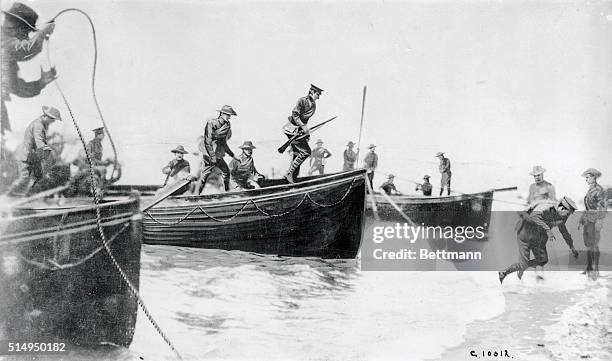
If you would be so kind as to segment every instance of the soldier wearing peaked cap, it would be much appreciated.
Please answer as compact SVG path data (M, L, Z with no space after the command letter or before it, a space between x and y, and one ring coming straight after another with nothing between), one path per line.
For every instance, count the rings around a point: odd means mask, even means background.
M230 172L232 179L236 184L236 188L243 189L248 189L259 188L257 181L266 178L258 172L255 167L253 157L253 149L256 148L251 141L245 141L239 148L242 149L242 154L230 162Z
M347 145L348 148L344 150L343 156L344 162L343 167L343 171L347 171L354 170L355 168L355 163L357 160L357 153L353 150L354 144L352 141L349 141Z
M289 122L283 127L283 131L288 138L292 138L297 133L309 134L310 130L307 124L309 120L314 114L316 110L316 100L318 100L323 90L316 86L311 84L308 95L304 97L299 98L291 114L288 118ZM292 155L292 161L285 177L289 183L294 183L299 173L301 165L311 154L311 149L308 143L309 136L291 143Z
M43 114L31 122L26 129L24 135L24 140L18 153L19 171L19 178L10 186L9 195L14 196L26 196L33 186L44 177L42 166L42 162L51 157L52 147L48 144L47 135L49 125L56 120L62 120L61 115L58 109L43 105L42 110Z
M105 167L112 162L108 159L104 161L102 160L103 156L103 147L102 142L105 137L105 127L100 127L92 130L94 134L94 138L89 142L86 147L93 166L100 167Z
M586 210L582 215L579 224L578 229L583 228L583 237L584 243L587 248L587 265L584 273L595 279L599 276L599 260L600 256L599 245L602 222L606 215L606 196L603 187L597 183L597 179L601 176L601 172L594 168L590 168L581 173L589 186L589 188L584 198L584 202Z
M53 22L44 24L39 30L35 26L39 15L25 4L15 2L9 10L4 11L4 21L2 25L1 46L2 51L1 62L1 99L0 134L4 134L5 130L11 131L11 128L5 103L11 100L10 94L25 98L37 96L45 86L54 80L56 76L55 67L46 72L41 70L41 75L39 79L34 81L26 81L19 77L19 62L27 61L41 52L44 40L52 34L55 26Z
M311 175L317 171L322 175L324 174L325 160L333 155L323 146L323 142L320 138L316 143L317 147L312 151L311 158L311 167L307 175Z
M519 262L513 264L503 271L498 272L500 282L503 282L506 276L514 272L518 272L519 280L524 272L528 267L536 267L537 279L539 280L543 279L542 272L544 266L548 261L547 251L546 246L547 242L556 240L551 230L557 226L574 257L577 258L578 254L574 247L573 240L566 227L566 222L571 214L577 210L576 204L568 197L562 197L560 201L548 200L544 200L533 204L527 211L520 214L521 219L517 224L517 234L519 249ZM534 259L530 259L530 252L534 253Z
M229 147L227 143L231 136L231 128L230 117L238 115L230 105L224 105L219 111L219 117L208 119L205 128L203 146L200 150L203 155L203 168L199 179L194 190L194 194L200 194L208 178L216 166L221 171L226 192L230 190L230 173L229 168L224 159L226 153L235 159L234 153Z
M529 193L527 197L527 201L528 205L529 205L537 201L549 199L550 200L556 200L556 196L555 187L550 183L544 180L544 175L543 175L546 170L542 166L536 165L530 173L534 178L535 183L532 183L529 188Z

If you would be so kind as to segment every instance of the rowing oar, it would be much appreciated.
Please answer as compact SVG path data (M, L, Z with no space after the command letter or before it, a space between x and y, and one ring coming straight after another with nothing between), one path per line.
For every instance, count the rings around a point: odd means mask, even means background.
M141 206L140 212L144 212L161 202L170 196L176 191L186 185L190 183L191 181L186 179L182 179L184 180L179 181L163 193L153 200L145 205Z
M372 204L372 207L373 215L376 221L380 220L379 214L378 216L378 211L374 194L373 188L369 178L366 173L364 176L366 184L368 191L368 195Z
M332 117L332 118L318 124L310 128L310 130L309 134L299 133L298 133L294 135L286 142L280 147L278 148L278 152L282 154L293 142L303 139L316 130L321 127L325 124L337 118L337 116Z
M60 186L44 191L37 193L33 195L17 201L9 205L10 208L14 208L38 199L50 196L68 189L69 185L70 184L67 184Z
M385 193L387 192L382 192L382 194L386 199L396 210L412 227L415 227L416 225L390 197Z
M499 188L491 190L494 192L512 191L519 189L518 188L517 186L516 186L513 187Z

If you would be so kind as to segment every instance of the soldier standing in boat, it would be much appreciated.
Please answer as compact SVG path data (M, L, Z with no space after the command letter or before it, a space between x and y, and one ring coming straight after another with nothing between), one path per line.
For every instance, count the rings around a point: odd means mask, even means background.
M384 192L388 195L401 195L401 192L399 192L394 184L394 180L395 176L393 174L389 174L388 176L388 180L382 184L379 188L383 189Z
M602 222L606 215L606 199L605 192L602 186L597 183L597 178L601 177L601 172L594 168L590 168L583 172L582 176L585 177L589 188L584 198L584 202L586 210L582 215L579 224L578 229L583 228L583 237L584 243L587 248L587 265L584 273L595 279L599 276L599 263L600 253L599 248L600 234L602 227Z
M18 62L28 61L41 52L44 40L52 34L55 26L53 22L46 23L38 30L35 25L39 15L33 9L16 1L8 11L2 11L5 15L2 27L1 45L2 49L1 66L1 109L0 134L4 134L6 130L10 131L11 129L5 102L11 100L10 94L25 98L29 98L39 95L42 89L56 78L55 67L46 72L41 69L41 74L38 80L28 82L19 77L19 69Z
M424 196L431 196L432 194L432 186L430 182L429 183L430 176L426 174L423 178L424 182L421 184L417 184L415 191L421 190Z
M258 172L255 167L253 157L253 149L256 148L251 141L246 141L238 148L242 149L242 154L238 157L230 162L230 172L232 179L236 184L237 188L244 189L250 189L259 188L259 184L256 182L266 178Z
M374 173L378 165L378 156L375 152L376 145L370 143L369 150L368 154L364 158L364 166L367 172L366 173L370 182L370 186L373 187L373 183Z
M537 279L542 280L543 278L542 273L543 267L548 261L546 246L547 242L556 240L551 229L557 226L565 241L576 259L578 254L574 247L572 238L566 227L565 223L569 217L577 208L576 204L568 197L562 197L561 201L546 200L533 204L531 208L525 212L521 212L521 219L517 224L517 234L519 249L519 262L513 264L503 271L498 272L500 283L502 283L506 276L516 271L520 280L524 271L530 267L536 267ZM534 259L530 259L530 252L534 253Z
M11 196L27 196L34 185L46 176L43 172L42 163L46 159L51 156L52 148L48 145L47 138L48 126L56 120L62 120L59 110L55 108L47 106L42 107L43 114L31 122L26 129L24 135L24 141L21 147L19 155L17 159L19 162L19 177L11 186L8 193Z
M544 176L543 175L546 170L542 166L536 165L530 173L534 178L535 183L532 183L529 188L529 193L527 197L527 201L528 205L536 201L545 200L556 200L555 187L550 183L544 180Z
M175 157L176 158L169 162L166 166L162 168L162 173L166 175L163 187L174 184L178 181L185 179L191 179L190 171L190 163L184 159L184 155L188 153L181 144L177 146L177 147L171 150Z
M105 167L112 163L111 159L102 160L103 156L103 147L102 142L105 137L105 127L100 127L92 130L94 134L94 138L87 144L86 148L90 157L93 166L100 167Z
M435 155L439 160L439 170L441 174L441 184L440 191L439 195L442 196L445 186L447 189L447 195L450 195L451 191L451 164L450 159L444 157L444 152L439 152Z
M355 163L357 160L357 154L354 150L353 152L354 143L350 140L347 144L348 148L344 151L343 156L344 161L343 166L343 171L350 171L355 169Z
M311 167L307 175L312 175L316 170L322 175L324 174L325 160L333 155L326 148L322 147L323 143L322 139L318 139L316 143L317 147L312 151L311 158Z
M214 168L218 168L222 173L225 191L229 191L230 187L230 174L228 166L224 159L225 153L236 159L234 153L229 147L227 143L231 136L231 125L230 120L231 116L238 116L232 107L228 105L224 105L219 111L219 116L208 120L205 128L204 137L204 146L201 150L204 162L202 172L194 190L194 194L198 195L205 186L207 180Z
M315 85L311 84L308 95L304 97L299 98L291 114L288 118L289 122L284 126L283 130L286 136L290 138L299 133L308 135L302 139L291 142L291 148L293 152L291 163L285 177L289 183L294 183L298 176L301 164L311 155L311 149L308 143L309 139L309 132L308 121L314 114L316 110L316 100L318 100L323 90Z

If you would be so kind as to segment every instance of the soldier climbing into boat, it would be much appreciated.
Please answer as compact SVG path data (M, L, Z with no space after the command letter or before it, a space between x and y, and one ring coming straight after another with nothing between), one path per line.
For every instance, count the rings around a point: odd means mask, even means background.
M397 190L394 181L395 176L393 174L389 174L388 177L387 181L382 184L379 188L380 188L388 195L401 195L402 193Z
M544 173L546 170L542 166L536 165L530 173L534 178L535 183L532 183L529 188L529 192L527 198L527 204L529 205L537 201L544 200L556 200L555 187L550 183L544 180Z
M24 135L24 140L17 158L19 162L19 177L12 184L8 192L9 196L27 196L34 185L49 175L43 173L43 163L50 157L53 150L49 145L47 139L48 126L56 120L62 120L61 115L59 110L53 107L43 105L42 110L43 114L31 122L26 129Z
M375 152L376 145L370 143L369 150L368 154L364 158L364 166L366 169L368 178L370 182L370 186L373 187L374 173L378 165L378 156Z
M548 261L547 249L546 248L547 242L556 240L551 228L557 227L565 240L575 258L578 258L578 253L574 247L573 240L565 225L569 217L577 208L576 204L568 197L562 197L560 201L546 200L535 203L525 212L520 213L521 218L516 226L519 251L519 262L513 264L503 271L498 272L500 283L510 274L514 272L518 272L518 278L521 279L524 271L530 267L536 267L537 280L543 280L543 267ZM530 259L530 252L534 253L534 259Z
M289 122L282 128L287 138L291 138L297 134L303 134L308 135L302 139L291 142L291 148L293 152L291 163L285 177L289 183L294 183L298 176L301 164L311 155L311 149L308 143L310 130L307 124L309 120L314 114L316 110L316 102L324 90L312 84L311 84L308 95L304 97L299 98L291 114L288 118Z
M178 145L178 146L170 151L170 152L174 154L175 158L169 162L166 166L161 169L162 173L166 175L166 177L162 187L170 186L179 181L185 179L194 179L190 173L190 163L184 159L184 155L188 153L182 145Z
M451 164L450 159L444 157L445 152L439 152L435 155L439 160L439 170L441 174L441 182L440 191L439 195L442 196L445 186L447 189L447 195L450 195L451 191Z
M39 95L42 89L56 79L56 71L53 66L48 72L41 69L40 79L33 81L26 81L19 77L19 67L18 62L28 61L41 52L44 42L54 31L55 23L51 22L46 23L39 29L35 28L38 15L33 9L19 2L15 2L8 11L1 11L5 14L2 28L1 45L2 49L1 66L1 109L0 134L4 135L5 131L10 131L11 127L5 102L11 100L10 94L25 98L29 98Z
M258 181L265 179L265 177L256 170L253 158L253 149L256 148L251 141L246 141L238 148L242 149L242 154L230 162L230 171L231 177L238 189L254 189L260 187Z
M354 150L353 152L354 143L350 140L347 144L348 148L344 150L343 157L344 161L343 166L343 171L350 171L355 169L355 163L357 160L357 154Z
M230 191L230 174L228 166L224 159L226 153L236 160L234 153L229 147L227 143L231 136L231 125L230 120L231 116L238 116L232 107L228 105L224 105L219 111L219 117L208 119L205 127L203 147L199 150L203 153L203 169L194 189L194 194L198 196L205 186L208 178L215 168L221 169L225 191Z
M333 155L323 146L323 141L319 138L316 143L317 147L313 150L312 149L311 159L310 163L311 167L307 175L311 175L315 172L318 171L320 175L324 175L325 160Z
M597 183L597 178L601 177L601 172L594 168L590 168L581 173L589 186L589 188L584 198L584 202L586 210L582 215L577 229L583 229L583 239L584 243L587 248L587 266L583 273L595 280L599 275L599 260L600 256L599 245L603 220L606 215L606 196L603 187Z
M421 184L417 184L415 189L416 191L421 190L424 196L431 196L432 194L432 186L430 182L429 183L430 176L426 174L423 177L424 182Z

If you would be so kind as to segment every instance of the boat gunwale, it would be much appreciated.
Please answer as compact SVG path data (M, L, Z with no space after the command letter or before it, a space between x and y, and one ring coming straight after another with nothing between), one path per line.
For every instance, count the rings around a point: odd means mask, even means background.
M139 200L136 198L131 198L127 199L116 199L97 205L77 206L61 208L62 209L52 208L42 208L20 207L14 208L17 210L28 210L35 211L35 213L20 215L15 217L11 216L4 217L0 217L0 223L18 221L28 218L36 218L51 217L68 213L73 213L86 212L94 210L95 211L97 207L101 210L113 206L117 206L135 204L134 209L139 211ZM139 212L131 212L135 214Z
M489 199L485 195L494 193L494 189L480 192L460 194L460 195L436 197L404 195L389 195L390 198L400 204L439 204L476 199ZM375 194L377 203L388 203L388 202L383 195Z

